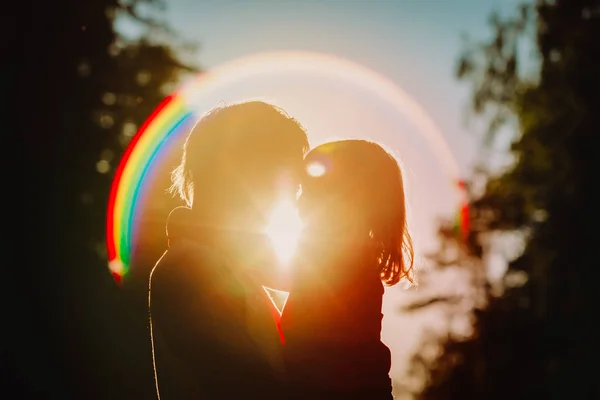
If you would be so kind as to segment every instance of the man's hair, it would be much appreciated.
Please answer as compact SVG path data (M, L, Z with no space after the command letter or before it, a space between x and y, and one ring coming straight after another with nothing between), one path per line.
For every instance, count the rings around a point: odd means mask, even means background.
M193 128L186 139L180 164L171 172L172 184L170 191L178 196L191 208L197 201L198 193L209 192L218 196L226 196L232 185L243 183L253 184L262 180L272 179L274 170L293 174L298 180L302 167L303 157L310 147L305 130L297 121L280 108L262 101L249 101L214 108L202 117ZM222 180L227 176L227 182Z

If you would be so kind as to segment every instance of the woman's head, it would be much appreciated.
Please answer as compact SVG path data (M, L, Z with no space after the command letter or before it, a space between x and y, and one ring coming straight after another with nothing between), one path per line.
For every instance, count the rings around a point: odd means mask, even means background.
M411 238L407 228L406 205L402 173L397 160L381 146L373 142L362 140L341 140L320 145L309 152L305 159L305 173L302 180L302 195L299 202L301 214L309 230L316 234L320 233L371 244L376 247L382 282L392 286L404 278L413 283L413 251Z
M251 101L216 108L201 118L190 133L184 145L181 163L173 172L171 191L177 194L196 214L200 214L207 223L237 224L241 223L260 224L268 211L279 196L294 196L298 188L303 157L308 149L307 135L301 125L282 110L270 104L259 101Z

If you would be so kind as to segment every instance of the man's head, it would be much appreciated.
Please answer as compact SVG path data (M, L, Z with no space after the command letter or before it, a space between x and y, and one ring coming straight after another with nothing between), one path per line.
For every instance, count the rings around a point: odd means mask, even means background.
M309 147L306 132L299 123L277 107L261 101L251 101L216 108L201 118L190 133L184 145L181 163L172 173L172 191L181 197L205 223L230 225L249 224L260 224L280 196L294 196L299 186L299 179L303 166L303 158Z

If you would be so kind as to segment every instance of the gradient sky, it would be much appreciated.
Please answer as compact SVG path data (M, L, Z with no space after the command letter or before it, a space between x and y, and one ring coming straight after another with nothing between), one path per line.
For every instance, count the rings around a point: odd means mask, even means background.
M257 52L293 49L332 53L357 62L391 78L423 106L447 135L448 141L465 172L472 161L474 151L473 136L467 133L462 120L468 96L468 85L456 81L453 75L456 60L461 48L461 33L466 33L475 38L485 38L490 34L485 22L493 9L512 10L515 0L330 0L230 1L167 0L167 19L187 38L195 39L200 43L199 60L202 66L210 68L232 59Z
M467 33L475 39L484 39L491 35L486 23L490 13L495 9L504 13L514 9L516 0L324 0L284 0L230 1L166 0L166 19L184 38L199 42L198 64L207 70L240 57L266 51L301 50L333 54L358 63L390 78L424 108L442 131L463 175L467 175L477 153L478 146L477 135L466 128L464 121L469 95L469 86L454 79L455 64L461 49L461 33ZM425 329L439 329L443 314L441 310L426 312L419 317L405 316L396 311L401 291L395 291L386 298L383 339L394 351L393 377L400 380L404 372L406 358L418 343ZM417 159L408 153L404 161L420 180L412 201L417 203L432 198L442 199L449 192L436 191L443 182L442 166L436 164L432 152ZM416 211L428 214L429 220L417 214L416 221L432 230L432 214L448 212L440 203L431 202L431 206ZM438 289L454 292L466 290L459 277L444 277ZM129 22L119 21L117 25L120 32L135 35L136 27ZM385 115L365 109L365 118L385 119ZM401 142L385 143L405 148L408 143L404 137ZM397 125L381 122L383 129L396 129ZM425 175L419 175L422 168L431 170ZM323 80L314 80L313 84L322 86ZM343 101L341 96L327 101Z
M468 172L477 148L474 134L468 133L463 120L468 99L468 85L456 81L454 74L456 60L461 48L461 34L466 33L477 39L489 37L489 31L485 22L492 10L511 11L517 0L254 0L204 0L166 0L166 20L185 37L199 43L198 61L201 66L208 69L239 57L259 52L283 50L307 50L334 54L359 63L389 77L423 106L442 129L464 173ZM124 23L119 25L122 31L136 31L130 24Z
M164 16L170 25L185 38L199 44L198 65L209 70L241 57L267 51L300 50L332 54L353 61L389 78L423 108L442 132L463 177L468 175L478 153L478 136L474 129L468 129L465 122L469 99L469 85L454 78L455 65L462 46L461 33L479 40L491 35L486 21L493 9L505 13L515 8L516 0L280 0L236 0L166 0L166 12ZM400 155L408 171L408 190L417 191L409 196L412 204L426 202L432 204L426 208L421 207L413 212L443 215L453 212L454 202L441 200L455 194L444 174L445 167L434 153L416 139L423 134L396 118L393 125L376 100L363 95L363 126L369 128L365 120L378 121L380 133L371 138L386 144ZM297 75L279 77L283 93L277 93L264 77L239 83L235 89L237 95L261 93L279 99L296 92L314 98L322 96L319 107L342 108L342 102L349 102L348 98L340 95L339 86L320 77L311 81ZM424 215L416 215L416 228L427 232L417 234L425 243L422 247L432 248L433 216L424 221ZM332 115L330 127L335 136L359 136ZM309 126L318 114L306 112L307 106L298 111L291 105L291 114ZM117 25L121 32L135 34L135 25L121 19ZM325 129L322 123L308 132L320 140L326 135L318 129ZM218 99L233 100L234 93L229 90ZM307 83L306 87L290 84L293 79ZM359 107L359 100L354 100L355 105L345 104L348 109ZM393 138L394 130L402 133ZM408 151L411 147L420 157ZM254 84L254 92L248 88Z

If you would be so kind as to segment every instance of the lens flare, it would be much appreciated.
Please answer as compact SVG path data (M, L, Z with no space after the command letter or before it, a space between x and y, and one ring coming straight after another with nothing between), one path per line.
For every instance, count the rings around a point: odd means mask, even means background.
M323 164L316 162L311 162L307 167L307 172L310 176L315 177L319 177L325 174L326 170L325 166Z
M265 292L269 298L272 304L281 316L282 314L289 296L289 292L284 291L271 288L264 286L262 286Z
M281 201L272 211L268 225L265 231L271 242L274 250L280 262L285 264L289 262L293 256L295 252L297 244L303 225L298 213L297 209L290 201Z

